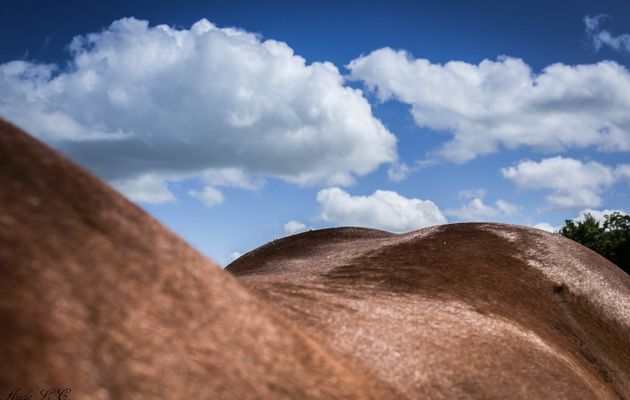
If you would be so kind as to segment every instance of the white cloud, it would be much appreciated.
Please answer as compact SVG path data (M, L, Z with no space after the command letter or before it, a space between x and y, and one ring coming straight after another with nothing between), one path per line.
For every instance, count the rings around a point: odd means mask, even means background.
M126 194L127 197L132 200L137 202L152 203L154 204L159 203L174 202L176 199L172 192L168 189L167 182L164 178L151 174L145 174L138 178L129 180L120 180L113 182L114 187L119 191Z
M630 183L630 164L620 164L615 168L614 172L616 179L621 180L625 180L629 185Z
M628 213L622 210L614 209L595 210L593 209L585 209L580 211L578 215L573 221L583 221L586 215L587 214L591 214L595 219L601 223L603 223L606 215L609 215L615 212L618 212L624 215L628 215Z
M210 186L223 184L252 188L261 187L264 177L273 177L299 184L322 183L344 185L386 163L396 161L396 139L371 112L371 107L360 91L346 86L337 68L329 62L307 63L286 44L273 40L262 40L259 36L235 28L218 28L206 20L200 20L189 29L177 29L165 25L149 26L147 21L125 18L114 22L104 31L76 37L69 47L72 55L67 67L16 61L0 64L0 114L58 148L109 181L128 181L146 176L174 179L205 178Z
M538 229L549 232L553 233L557 232L560 228L560 226L555 226L545 222L541 222L534 225L532 225L532 227Z
M459 192L459 196L464 202L459 209L453 209L445 210L445 214L449 216L454 216L462 220L471 221L482 221L500 218L501 217L515 215L519 210L518 206L501 199L495 201L494 206L488 205L483 202L483 198L486 192L482 190L467 190Z
M538 162L528 160L520 162L515 166L501 169L503 176L516 184L519 188L538 190L551 190L551 194L546 197L547 202L550 207L560 209L565 208L598 207L602 201L601 196L602 192L612 185L615 181L612 168L593 161L584 162L570 158L554 157L544 159Z
M605 215L609 215L615 212L618 212L624 215L628 215L628 213L622 210L610 209L599 210L591 209L584 209L579 212L577 217L573 218L573 221L579 222L584 220L586 214L591 214L600 224L604 222ZM531 226L535 228L543 230L554 233L560 230L564 224L560 225L553 225L549 223L545 222L541 222Z
M591 40L596 50L599 50L602 46L607 46L616 51L630 53L630 34L625 33L617 36L615 36L608 31L601 29L600 26L603 20L607 19L609 16L602 14L595 16L585 16L584 19L585 29L587 34Z
M395 182L399 182L405 180L412 171L412 170L407 164L397 162L392 164L388 169L388 180Z
M205 186L201 191L189 190L188 194L204 203L208 207L210 207L224 203L224 197L221 191L211 186Z
M222 168L220 169L209 169L202 172L201 178L206 184L217 186L228 186L251 190L259 190L264 184L264 180L252 177L245 173L243 169L235 168Z
M543 151L556 151L593 146L602 151L630 151L630 72L623 66L611 61L603 61L596 64L571 66L558 63L548 66L537 76L523 60L509 57L499 57L497 61L485 60L477 65L456 61L436 65L425 59L414 59L406 52L383 48L351 61L349 66L351 79L363 81L383 102L392 99L411 105L411 112L417 125L439 131L451 132L453 138L431 154L429 161L440 159L463 163L479 156L496 152L501 148L513 149L524 146Z
M321 217L326 221L330 221L342 225L358 226L367 227L397 232L409 231L429 226L447 223L446 219L437 206L431 201L404 197L393 191L378 190L368 196L353 196L338 187L334 187L318 191L317 200L322 210Z
M230 254L229 259L230 262L234 261L243 255L244 254L237 251Z
M291 235L307 231L309 228L304 224L300 222L295 220L291 220L284 225L284 230L287 235Z
M481 198L485 196L486 192L484 189L469 189L467 190L462 190L458 192L458 196L459 198L464 200L468 199L477 198L475 197Z
M495 204L497 209L502 215L506 215L509 216L514 215L518 213L519 207L516 205L500 199L495 202Z

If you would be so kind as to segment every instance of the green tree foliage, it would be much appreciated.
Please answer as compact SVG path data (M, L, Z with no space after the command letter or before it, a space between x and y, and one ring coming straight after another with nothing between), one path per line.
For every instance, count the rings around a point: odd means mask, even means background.
M586 214L582 221L566 220L564 226L560 229L559 233L564 236L584 245L597 252L617 265L627 273L630 273L630 215L624 215L618 212L615 212L609 215L606 215L602 224L590 214Z

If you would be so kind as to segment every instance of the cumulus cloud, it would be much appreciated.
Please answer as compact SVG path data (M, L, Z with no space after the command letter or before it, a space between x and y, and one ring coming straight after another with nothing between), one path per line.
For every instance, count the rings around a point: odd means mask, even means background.
M454 216L462 220L471 221L484 221L517 214L519 209L518 206L501 199L495 201L494 205L487 205L482 201L486 191L480 190L475 191L460 191L459 196L463 203L461 207L457 209L447 209L444 213L449 216Z
M591 209L583 209L578 213L577 217L573 218L573 221L578 222L583 221L586 215L589 214L595 218L600 224L604 222L606 214L607 216L615 212L619 212L623 215L630 215L626 211L615 209L605 209L601 210ZM532 227L554 233L559 231L563 225L553 225L549 223L545 222L541 222L531 226Z
M446 219L438 207L432 201L404 197L393 191L377 190L369 196L353 196L337 187L320 190L317 195L317 199L322 211L321 216L323 220L334 222L341 225L359 226L398 232L403 232L446 223Z
M603 61L596 64L571 66L557 63L549 66L537 75L522 59L501 56L495 61L485 60L478 64L454 61L443 64L435 64L426 59L414 59L406 52L383 48L351 61L348 66L351 79L363 81L368 88L375 92L380 102L393 99L410 105L413 117L417 125L453 135L452 139L433 151L428 160L446 160L463 163L482 155L493 153L502 148L513 149L525 146L535 150L556 151L593 146L602 151L630 151L630 72L623 66L611 61Z
M616 179L621 180L625 180L629 185L630 183L630 164L621 164L616 167L614 172Z
M188 29L178 29L164 25L150 26L148 22L124 17L101 32L75 37L69 47L71 54L67 66L14 61L0 65L0 114L58 148L124 191L130 185L139 190L142 184L129 182L162 178L162 182L150 188L165 186L168 179L205 178L208 185L231 185L249 188L260 187L265 177L274 177L298 184L322 183L344 185L386 163L396 161L396 138L373 115L369 104L360 91L346 86L337 68L329 62L308 63L283 42L262 39L257 35L234 28L219 28L203 18ZM161 197L149 195L145 198L171 200L164 189Z
M244 254L242 253L237 251L230 253L229 260L230 262L234 261L239 258Z
M287 235L291 235L307 231L309 228L304 224L300 222L295 220L291 220L284 225L284 230Z
M630 215L626 211L615 209L593 210L595 209L585 209L580 211L578 216L573 220L577 222L579 221L583 221L586 215L589 214L595 218L595 219L601 223L603 223L606 215L609 215L615 212L619 212L623 215Z
M585 16L583 20L585 25L585 30L588 36L592 41L594 47L597 51L604 46L607 46L616 51L630 53L630 34L625 33L615 36L608 31L601 28L600 24L610 16L603 14L595 16Z
M201 191L191 190L187 193L192 197L197 199L204 203L207 207L211 207L217 205L222 204L224 200L224 197L221 191L211 186L205 186Z
M151 203L155 204L159 203L174 202L176 199L172 192L168 188L167 180L162 177L152 174L144 174L138 178L125 180L121 180L114 182L114 187L119 191L126 194L129 199L138 202Z
M542 222L534 225L532 225L532 227L538 229L549 232L553 233L557 232L560 228L560 226L555 226L546 222Z
M560 209L567 208L598 207L602 201L601 196L602 192L612 185L615 180L612 168L593 161L585 162L570 158L558 157L544 159L539 162L529 160L523 161L514 166L500 170L503 176L516 184L519 188L538 190L550 190L551 194L546 197L547 202L550 207Z
M404 163L396 162L391 165L388 169L388 180L395 182L399 182L405 180L409 175L413 171L411 167Z
M207 184L215 186L228 186L251 190L259 190L264 184L264 178L249 176L243 169L235 168L222 168L220 169L209 169L204 171L201 175L201 179Z

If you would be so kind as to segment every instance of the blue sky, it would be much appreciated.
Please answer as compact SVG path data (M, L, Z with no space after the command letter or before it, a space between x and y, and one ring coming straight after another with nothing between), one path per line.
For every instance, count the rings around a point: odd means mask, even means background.
M608 210L629 211L630 173L630 5L626 2L394 2L370 5L366 2L187 2L183 4L145 2L64 2L57 4L24 1L7 3L0 18L0 115L16 123L101 176L210 257L225 265L233 257L275 238L305 229L345 225L360 225L401 232L441 223L486 220L552 228L589 210L600 216Z

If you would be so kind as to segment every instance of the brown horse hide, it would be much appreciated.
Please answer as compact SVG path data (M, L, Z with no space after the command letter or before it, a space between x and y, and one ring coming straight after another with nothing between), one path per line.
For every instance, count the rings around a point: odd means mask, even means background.
M236 399L567 398L630 398L630 277L594 252L557 235L523 227L494 224L460 224L440 226L401 235L361 228L344 228L313 231L278 240L242 256L223 271L114 190L61 155L4 121L0 123L0 399L39 398L52 389L56 399Z
M0 310L0 399L28 395L36 400L44 390L55 388L69 399L203 399L316 398L321 399L398 398L393 389L325 347L240 284L231 274L224 272L115 191L56 152L6 122L0 121Z
M598 254L561 236L534 229L510 225L472 223L439 226L401 235L359 228L340 228L303 233L266 245L243 256L227 267L247 286L322 341L327 346L368 367L370 371L411 398L452 399L456 398L557 399L630 398L630 277Z

